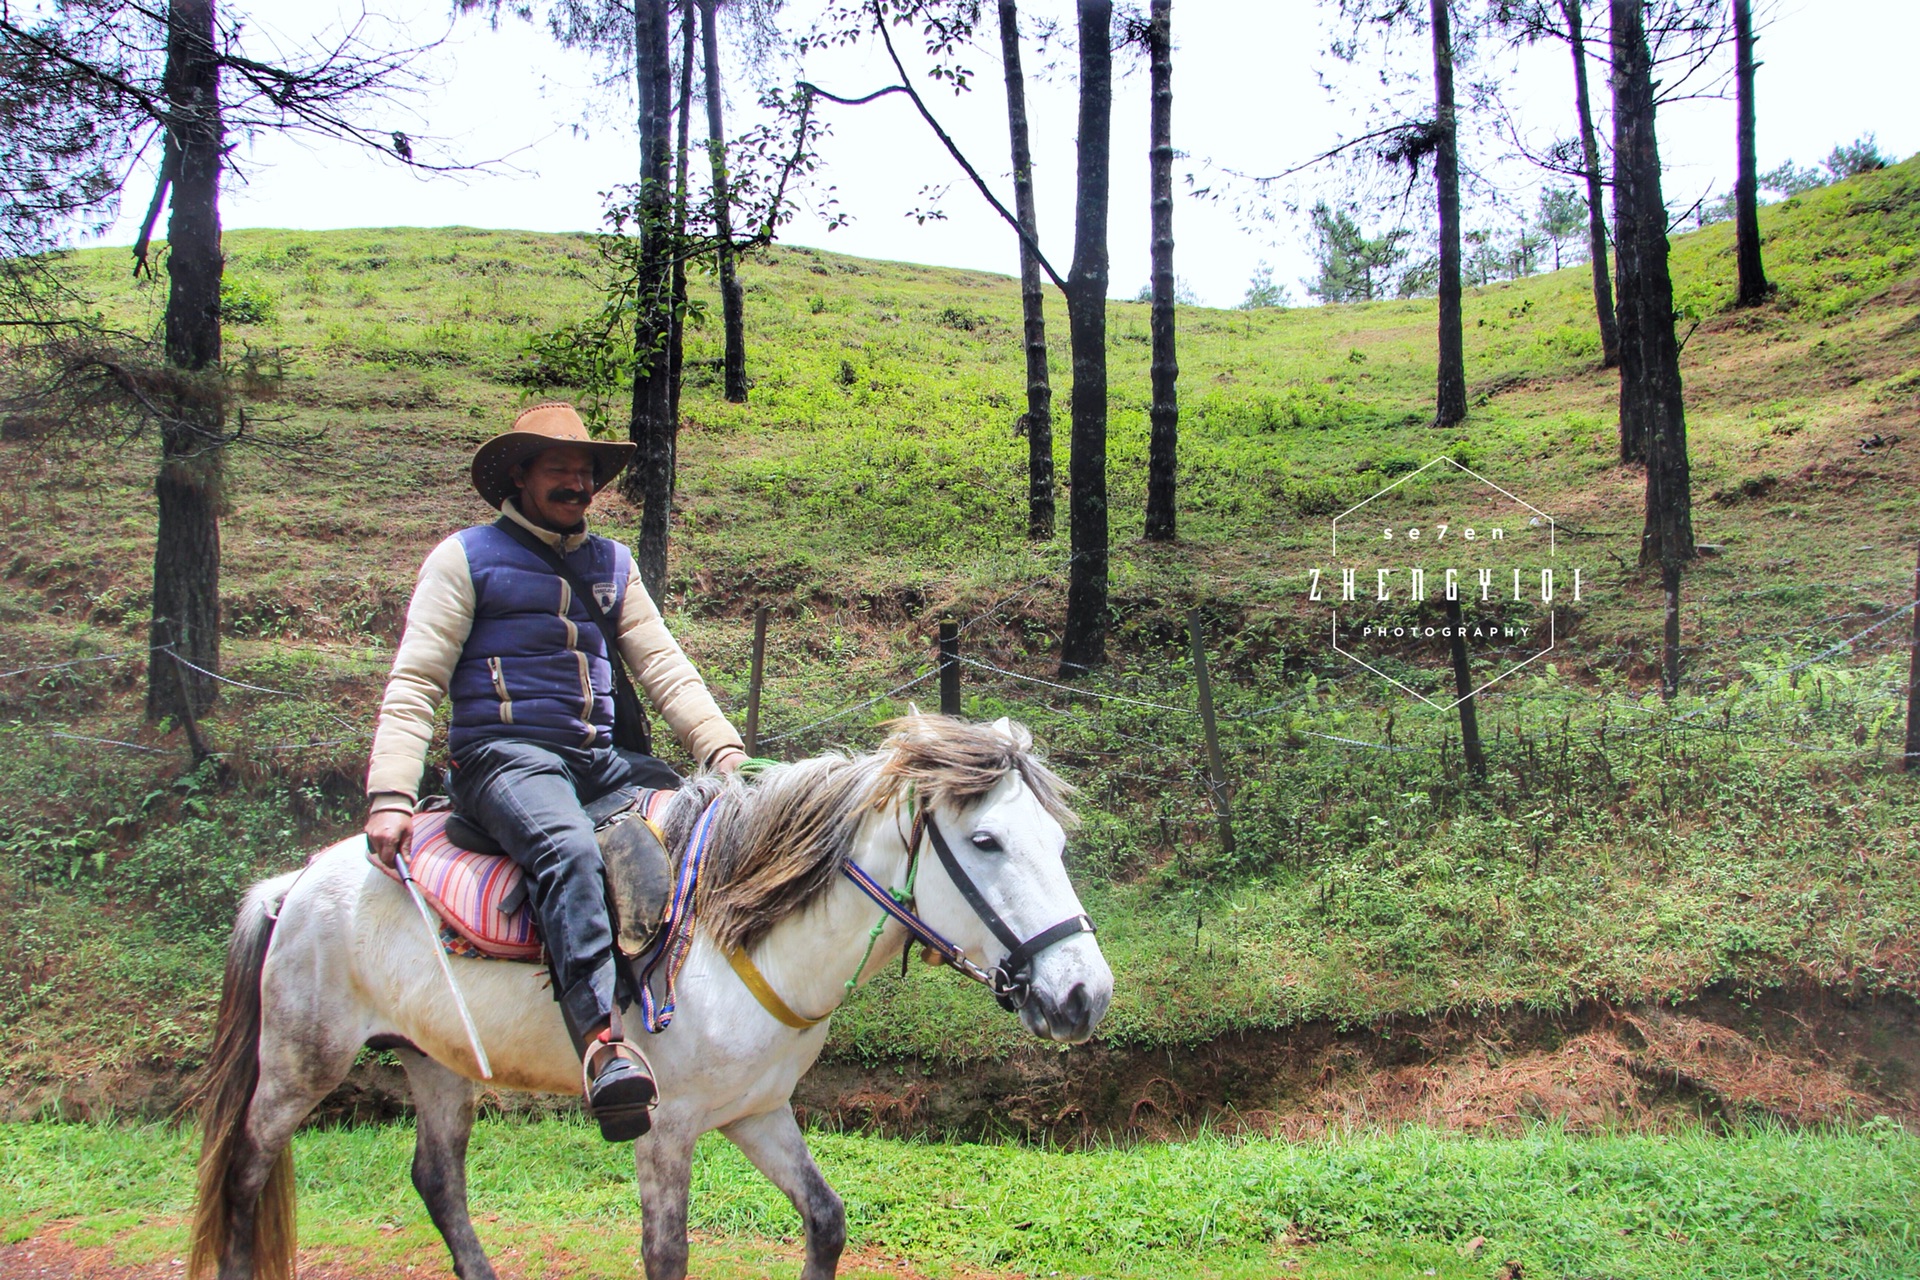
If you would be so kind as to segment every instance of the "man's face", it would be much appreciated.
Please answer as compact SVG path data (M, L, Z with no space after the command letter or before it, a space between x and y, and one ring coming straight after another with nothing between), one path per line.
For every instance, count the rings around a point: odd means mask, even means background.
M595 491L595 469L591 452L584 447L563 445L548 448L513 469L512 476L519 490L517 506L530 521L557 532L569 531L581 526Z

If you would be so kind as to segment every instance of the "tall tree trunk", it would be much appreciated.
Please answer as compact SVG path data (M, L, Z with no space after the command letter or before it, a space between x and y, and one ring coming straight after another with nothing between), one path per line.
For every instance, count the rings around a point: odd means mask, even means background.
M1077 7L1080 74L1078 126L1075 247L1067 288L1073 381L1071 395L1070 522L1071 561L1060 673L1075 676L1104 661L1108 605L1108 522L1106 473L1107 383L1105 311L1109 267L1107 237L1112 89L1111 0L1080 0Z
M641 254L637 285L635 346L636 360L629 436L639 447L639 465L627 471L627 495L642 506L641 533L636 559L646 590L658 601L664 593L678 428L673 415L670 358L672 229L670 172L671 138L669 127L672 87L669 26L671 0L635 0L636 59L641 165L638 217Z
M1567 25L1574 66L1576 103L1589 210L1589 245L1595 307L1602 348L1602 368L1615 368L1620 363L1620 339L1609 269L1609 250L1604 208L1603 179L1589 91L1586 50L1582 26L1582 0L1560 0Z
M732 242L730 199L723 117L723 99L715 18L716 0L699 0L704 56L705 99L708 124L708 144L712 170L712 192L725 347L725 397L732 403L745 403L748 398L743 312L743 292L736 275L735 252Z
M1144 537L1150 541L1173 541L1176 536L1177 449L1178 410L1172 178L1170 0L1151 0L1148 34L1151 85L1150 130L1152 308L1150 325L1152 346L1149 462Z
M213 672L219 664L219 516L222 499L225 394L221 370L220 290L223 268L218 201L224 142L213 0L176 0L167 7L167 58L163 86L170 118L165 144L173 163L167 263L170 285L164 320L166 358L172 374L165 402L170 418L161 427L161 460L155 488L158 508L150 644L172 650L150 654L146 712L150 719L173 715L188 723L213 700L215 683L172 657Z
M1620 255L1622 366L1621 404L1623 431L1631 408L1643 428L1647 475L1646 510L1640 564L1660 563L1669 575L1695 554L1690 516L1690 481L1679 360L1668 259L1667 222L1656 137L1651 58L1643 25L1643 0L1611 0L1615 152L1616 237Z
M1737 171L1735 189L1738 287L1737 306L1752 306L1764 302L1770 291L1763 265L1758 217L1754 71L1751 0L1733 0L1736 58L1737 116Z
M1648 459L1649 422L1651 413L1644 333L1648 324L1641 312L1645 304L1644 270L1641 264L1645 251L1639 242L1641 224L1632 207L1643 175L1644 158L1631 164L1618 148L1620 138L1643 131L1636 122L1622 120L1622 66L1616 61L1610 80L1615 109L1614 224L1618 274L1617 318L1620 343L1619 454L1622 463L1645 463ZM1621 33L1614 32L1609 57L1619 56ZM1611 0L1614 21L1618 16L1618 0Z
M671 274L670 355L670 411L677 427L683 378L685 325L687 294L686 261L686 233L689 199L690 116L697 19L691 0L681 0L681 47L676 105L676 135L674 161L673 238L674 247Z
M1467 413L1461 286L1461 240L1457 120L1455 102L1449 0L1430 0L1438 144L1435 162L1439 229L1438 315L1439 321L1435 426L1448 427L1460 423Z
M1020 240L1020 270L1026 368L1027 411L1024 420L1029 449L1028 537L1037 540L1052 539L1055 528L1054 470L1050 380L1044 318L1044 283L1036 254L1028 241L1039 243L1016 0L999 0L999 18L1011 144L1016 216L1024 235Z

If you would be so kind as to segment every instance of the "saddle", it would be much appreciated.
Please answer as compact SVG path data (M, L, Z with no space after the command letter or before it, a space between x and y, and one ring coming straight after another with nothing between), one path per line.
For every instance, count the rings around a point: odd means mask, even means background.
M471 820L444 807L444 797L434 797L416 815L408 861L416 886L444 923L476 953L500 960L539 961L543 952L524 873L493 838ZM672 866L654 816L672 792L628 787L585 806L594 824L604 865L616 945L629 960L646 952L663 918L671 886ZM386 866L369 853L369 859L392 879L400 880L398 868Z

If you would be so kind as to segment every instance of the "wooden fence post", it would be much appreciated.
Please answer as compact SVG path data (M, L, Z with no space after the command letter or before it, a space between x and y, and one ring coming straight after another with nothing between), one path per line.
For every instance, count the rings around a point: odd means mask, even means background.
M1902 767L1907 771L1920 770L1920 557L1917 557L1915 579L1915 608L1913 618L1913 638L1911 650L1907 723Z
M755 610L746 722L744 735L746 753L750 756L757 755L759 720L762 690L766 631L769 611L767 607L761 606Z
M1462 611L1458 599L1448 599L1446 603L1450 649L1455 680L1465 756L1470 774L1475 781L1484 781L1486 764L1478 729L1473 687L1464 635Z
M1209 790L1219 827L1222 855L1231 856L1236 848L1231 820L1229 791L1222 754L1220 749L1205 650L1205 639L1201 613L1197 609L1190 612L1189 622L1190 640L1197 685L1198 702L1208 754Z
M1664 609L1662 659L1662 699L1670 703L1677 697L1681 675L1680 641L1681 637L1681 615L1680 610L1681 568L1678 560L1663 554L1662 573Z
M940 708L942 714L957 717L961 715L960 673L958 624L951 619L940 622L938 635Z

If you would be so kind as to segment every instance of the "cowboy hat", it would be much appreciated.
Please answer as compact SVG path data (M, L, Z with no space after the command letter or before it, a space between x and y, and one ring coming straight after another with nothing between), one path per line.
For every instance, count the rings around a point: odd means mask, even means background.
M493 437L477 450L470 465L473 485L487 503L497 508L517 491L511 473L512 468L547 449L562 445L585 447L593 457L596 490L603 487L625 468L638 448L634 443L594 440L572 405L561 401L536 405L520 413L509 432Z

